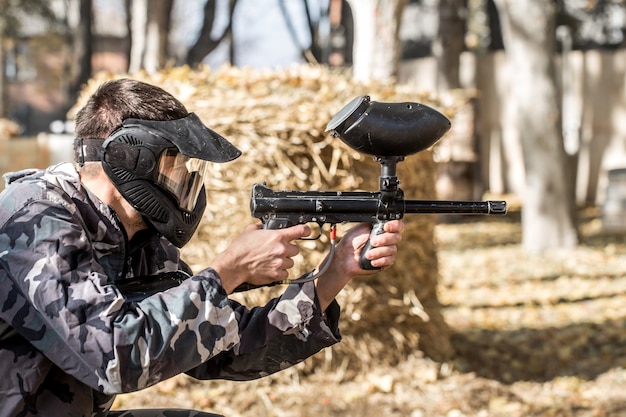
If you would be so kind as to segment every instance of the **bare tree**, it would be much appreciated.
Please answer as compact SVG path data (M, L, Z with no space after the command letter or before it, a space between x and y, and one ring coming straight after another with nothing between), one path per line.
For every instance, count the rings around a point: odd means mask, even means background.
M235 8L237 4L237 0L229 0L229 16L228 25L217 39L211 38L211 33L213 29L216 13L216 0L207 0L204 10L203 24L198 38L189 50L187 57L187 64L191 66L195 66L201 63L204 58L219 46L220 43L227 38L230 38L231 47L230 58L231 64L233 61L232 57L233 53L232 50L233 46L232 37L232 27Z
M7 107L7 96L5 62L6 61L4 47L4 43L5 34L7 23L5 16L6 10L0 10L3 13L0 13L0 68L2 69L0 72L0 118L6 117L8 112ZM2 3L3 9L6 6Z
M128 18L129 30L131 41L129 55L129 66L128 71L131 73L139 71L143 65L143 57L145 52L148 0L127 0L127 5L126 3Z
M476 183L477 160L474 129L475 109L476 100L470 100L458 109L453 122L453 128L444 141L440 142L437 147L437 190L439 198L460 200L477 198L482 193ZM436 37L433 43L433 54L437 63L437 74L436 89L440 98L445 102L450 103L455 101L453 91L462 88L460 74L461 55L465 48L466 21L467 11L466 1L450 0L439 0L439 23ZM452 220L458 217L454 215L439 216L443 220Z
M319 9L312 6L308 0L300 0L300 6L294 6L297 0L276 0L275 2L283 19L289 39L285 38L285 41L293 43L299 51L301 56L296 60L304 62L324 63L328 62L329 39L327 31L320 30L320 20L328 19L329 5L322 2L317 5ZM203 23L197 40L190 48L187 54L186 63L191 66L195 66L199 64L223 42L227 42L229 49L228 61L235 66L241 64L235 60L237 49L242 44L236 41L238 33L234 33L233 29L235 17L235 11L238 5L238 0L228 0L228 23L219 36L214 34L214 25L216 17L220 12L217 8L217 0L207 0L204 6ZM301 42L301 34L303 27L298 27L299 19L294 19L291 13L291 9L304 13L307 24L308 36L311 41L307 43ZM272 62L272 56L267 56L267 63ZM262 14L258 21L263 22Z
M352 10L347 0L331 0L329 11L329 15L331 24L331 55L329 58L329 65L353 65L354 23ZM333 58L333 52L335 55Z
M135 72L141 69L151 72L157 71L165 66L168 55L167 49L170 26L170 18L173 4L173 0L132 0L130 6L126 6L130 12L130 22L131 44L129 72Z
M92 28L93 6L91 0L68 1L68 11L66 18L75 14L70 12L69 8L73 7L77 8L77 22L68 22L68 28L74 27L74 30L68 30L69 38L68 44L71 46L73 59L67 61L69 78L67 103L71 104L75 103L81 88L88 81L92 74L92 63L93 43Z
M462 2L455 0L439 0L439 24L436 38L433 47L433 53L437 60L437 82L439 91L460 88L460 78L459 74L460 66L460 58L464 48L464 39L466 30L465 19L465 7Z
M380 80L386 80L391 79L397 75L401 48L399 37L400 20L407 0L348 0L354 19L355 29L354 40L353 73L355 78L363 80L375 79Z
M503 31L504 44L509 63L516 70L511 87L511 99L515 108L517 128L520 135L524 159L526 188L523 196L522 229L522 244L526 249L535 252L550 248L568 248L577 245L578 241L575 218L575 210L573 193L567 181L566 159L560 125L560 115L559 96L553 59L556 48L556 6L553 1L539 0L495 0Z
M30 16L36 16L43 19L46 23L50 25L50 30L60 29L54 26L60 24L57 17L51 9L49 2L42 2L35 0L2 0L0 3L0 118L6 117L8 112L7 103L8 98L6 76L6 61L5 40L18 39L22 25L26 18Z

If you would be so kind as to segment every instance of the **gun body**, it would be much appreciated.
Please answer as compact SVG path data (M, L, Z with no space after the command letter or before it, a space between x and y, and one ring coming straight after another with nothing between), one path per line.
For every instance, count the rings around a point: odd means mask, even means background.
M265 228L272 229L284 228L303 223L336 224L351 222L361 222L376 223L403 218L406 213L421 214L506 214L506 205L505 201L456 201L434 200L404 200L402 189L397 189L395 197L383 199L383 192L351 191L275 191L262 184L255 184L252 189L252 197L250 203L251 212L253 216L262 220Z
M405 213L462 214L507 214L507 204L503 201L451 201L429 200L405 200L396 172L397 163L403 161L406 156L425 150L438 141L451 127L450 121L438 111L418 103L386 103L372 102L369 96L358 96L343 107L329 122L326 129L353 149L373 156L382 165L379 180L380 190L372 192L338 191L274 191L264 185L254 184L250 205L252 215L262 220L265 228L274 229L286 228L298 224L314 222L321 226L326 223L333 225L349 222L368 222L373 224L370 237L383 233L385 222L403 218ZM365 253L372 247L369 240L361 254L361 267L365 269L375 269L365 257Z

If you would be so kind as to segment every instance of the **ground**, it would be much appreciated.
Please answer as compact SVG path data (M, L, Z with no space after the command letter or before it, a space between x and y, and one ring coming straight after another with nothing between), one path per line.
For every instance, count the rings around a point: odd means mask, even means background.
M340 370L301 377L296 370L288 370L277 376L254 382L197 382L185 377L174 378L142 392L117 397L115 408L178 407L200 409L222 414L227 417L370 417L470 417L583 417L626 416L626 234L608 234L602 230L601 223L592 210L582 213L581 244L577 249L530 254L520 247L520 225L513 215L506 221L473 221L469 223L441 224L436 227L440 268L440 298L445 307L444 316L454 332L453 341L458 356L448 364L436 363L417 352L397 367L379 366L350 379Z

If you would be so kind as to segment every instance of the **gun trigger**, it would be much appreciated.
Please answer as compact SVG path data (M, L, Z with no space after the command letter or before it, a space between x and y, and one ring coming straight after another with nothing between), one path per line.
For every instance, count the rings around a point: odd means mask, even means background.
M264 228L267 229L277 230L278 229L283 229L289 227L289 222L287 219L275 218L271 218L265 223Z
M302 240L319 240L322 235L322 231L323 223L318 223L316 222L314 223L318 225L317 229L318 231L317 235L310 237L304 237L300 239ZM308 224L312 223L314 222L311 222Z

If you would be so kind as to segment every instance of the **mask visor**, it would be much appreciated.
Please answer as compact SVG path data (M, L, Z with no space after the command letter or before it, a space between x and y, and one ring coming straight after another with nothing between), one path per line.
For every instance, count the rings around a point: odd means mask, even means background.
M160 155L158 170L157 183L170 192L177 198L181 209L191 212L194 208L197 202L199 194L203 190L204 180L210 162L196 158L191 158L181 154L176 149L167 149Z

